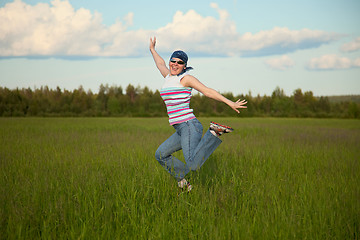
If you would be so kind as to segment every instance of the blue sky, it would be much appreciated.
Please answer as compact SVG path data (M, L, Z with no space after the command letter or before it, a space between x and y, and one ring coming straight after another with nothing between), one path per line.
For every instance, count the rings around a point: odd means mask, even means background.
M283 89L290 96L296 88L300 88L304 91L313 91L315 96L360 94L360 13L360 0L322 0L312 1L258 0L248 1L234 0L214 1L194 0L173 1L127 1L63 0L45 1L25 0L7 1L1 0L0 5L0 86L10 88L37 87L46 86L71 90L81 86L96 93L101 83L126 87L129 84L143 87L147 86L154 90L159 89L163 81L154 64L148 49L150 37L157 36L157 50L167 62L172 51L179 49L186 51L189 56L189 63L194 69L191 73L206 85L221 92L246 93L250 91L254 95L270 95L277 86Z

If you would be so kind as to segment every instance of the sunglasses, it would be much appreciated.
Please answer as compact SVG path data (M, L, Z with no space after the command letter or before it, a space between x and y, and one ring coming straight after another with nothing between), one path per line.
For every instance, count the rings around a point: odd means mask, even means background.
M186 63L180 60L178 61L171 59L170 62L180 64L178 65L183 65Z

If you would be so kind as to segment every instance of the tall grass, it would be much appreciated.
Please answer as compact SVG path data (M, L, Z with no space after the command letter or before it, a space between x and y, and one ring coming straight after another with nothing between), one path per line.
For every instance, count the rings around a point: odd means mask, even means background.
M98 118L0 118L0 239L231 239L360 239L360 223L360 124L359 120L313 119L253 119L225 118L211 119L226 123L234 127L236 131L223 137L223 142L200 170L189 176L194 188L190 194L178 194L176 183L161 167L154 158L155 149L174 131L168 124L166 118L150 119ZM210 119L200 118L206 129Z

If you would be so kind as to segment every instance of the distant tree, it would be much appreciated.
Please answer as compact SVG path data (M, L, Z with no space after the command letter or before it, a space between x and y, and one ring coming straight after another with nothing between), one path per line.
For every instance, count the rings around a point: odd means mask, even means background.
M351 118L360 118L360 109L359 104L357 104L354 102L350 103L349 102L348 109L348 116Z
M97 112L101 115L107 115L108 105L108 98L109 100L108 91L108 85L104 86L102 83L99 88L99 90L98 94L96 98L97 107L96 108Z
M260 108L262 109L264 115L266 116L270 116L272 111L271 112L272 108L272 98L265 95L266 96L262 97L262 100L260 104Z
M148 117L167 116L165 105L158 90L154 92L147 87L142 88L139 86L135 88L133 85L129 84L124 93L122 87L105 85L101 84L98 93L92 93L90 89L86 92L82 86L72 91L62 90L58 87L53 90L46 86L33 90L29 88L25 89L17 89L11 90L7 88L0 87L0 116L131 116ZM301 89L296 89L291 97L287 97L282 88L276 87L270 96L263 96L252 97L251 92L246 95L239 95L235 97L232 93L223 93L224 96L232 100L245 99L248 101L248 109L242 111L242 114L238 115L234 114L233 110L229 108L224 104L208 98L199 93L194 93L190 108L194 108L194 112L198 117L211 116L238 116L243 117L262 116L285 117L327 117L350 118L360 118L360 104L357 100L357 96L333 97L334 101L330 102L329 97L314 97L313 92L309 91L303 93Z
M331 109L331 106L328 97L325 97L321 96L318 101L317 103L317 107L316 107L318 114L316 115L320 117L324 117L326 116L330 113Z
M116 116L121 115L122 111L124 110L121 104L121 99L123 95L123 91L121 87L120 87L113 86L109 88L108 95L108 110L110 115L114 115Z
M284 117L288 115L292 112L293 105L291 99L285 95L284 90L279 88L280 87L276 87L276 88L273 92L271 98L272 102L271 105L272 111L272 115L275 116Z
M138 94L138 89L136 89L133 85L129 84L126 89L126 95L127 95L129 99L132 104L135 103L136 98Z

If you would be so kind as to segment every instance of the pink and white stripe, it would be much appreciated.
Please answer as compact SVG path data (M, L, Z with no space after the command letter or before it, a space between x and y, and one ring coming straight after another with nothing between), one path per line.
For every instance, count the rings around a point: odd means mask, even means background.
M170 125L178 124L195 118L195 116L192 109L190 109L190 104L191 94L192 88L186 87L169 87L161 89L160 94L164 101L166 105L169 118Z

